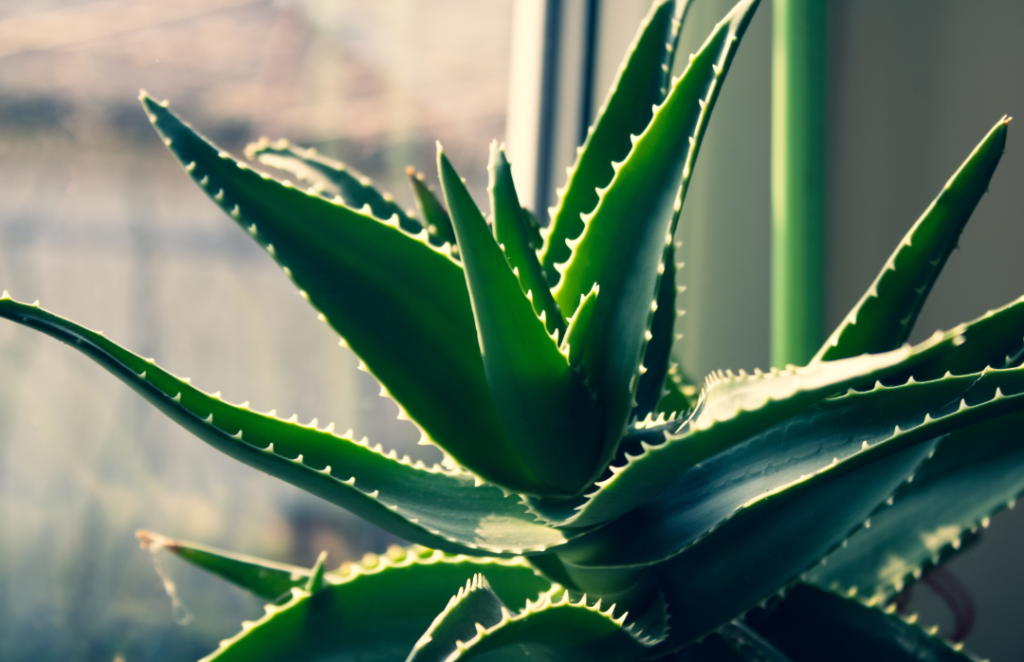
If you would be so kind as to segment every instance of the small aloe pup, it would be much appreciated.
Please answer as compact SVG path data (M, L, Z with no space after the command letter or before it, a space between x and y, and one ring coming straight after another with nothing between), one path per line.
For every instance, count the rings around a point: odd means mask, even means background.
M145 93L141 103L163 140L188 173L276 262L423 434L446 455L442 466L426 466L325 429L227 403L88 329L4 294L0 315L58 338L85 353L195 435L229 455L345 508L413 543L338 569L292 567L142 532L143 543L170 551L267 599L266 614L220 645L206 660L552 661L707 660L969 660L957 647L893 614L894 595L960 548L961 541L1024 491L1024 298L917 345L906 344L913 322L1003 154L1009 119L999 120L919 218L862 298L808 366L751 373L714 372L697 394L671 359L677 292L673 236L710 115L758 0L743 0L718 24L678 78L669 79L686 1L656 0L639 30L544 229L521 206L502 147L491 145L488 221L441 148L436 160L445 205L413 171L418 219L343 165L287 143L258 143L248 157L295 175L309 190L258 172L214 146Z

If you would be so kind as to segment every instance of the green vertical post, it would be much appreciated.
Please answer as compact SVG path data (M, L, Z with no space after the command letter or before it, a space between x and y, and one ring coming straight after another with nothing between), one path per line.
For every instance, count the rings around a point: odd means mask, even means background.
M781 368L787 364L804 365L812 358L823 340L825 273L824 269L826 189L826 136L827 0L773 0L773 15L771 177L772 234L771 239L771 364Z

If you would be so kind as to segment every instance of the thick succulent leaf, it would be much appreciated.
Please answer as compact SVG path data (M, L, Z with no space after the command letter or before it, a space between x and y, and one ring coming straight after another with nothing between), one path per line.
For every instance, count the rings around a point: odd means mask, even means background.
M313 576L310 569L234 553L188 541L172 539L153 532L141 530L136 533L143 547L155 553L166 550L205 570L237 585L268 601L275 601L284 596L290 596L291 589L305 587Z
M476 328L461 265L428 244L423 233L415 237L402 231L394 220L386 222L260 175L216 148L169 112L166 107L143 94L142 102L153 124L188 172L234 220L266 248L314 306L347 343L423 432L459 463L485 479L521 492L536 492L540 487L504 435L492 402L476 342ZM416 329L415 341L410 341L408 329Z
M667 415L672 418L690 411L697 402L698 393L697 388L687 381L683 375L680 367L675 362L670 362L662 396L658 403L657 413Z
M862 662L869 660L880 662L972 662L976 659L960 651L961 645L952 646L931 632L927 632L914 624L914 618L907 619L894 614L895 605L884 610L804 584L798 584L788 591L783 599L772 608L750 614L746 619L751 628L762 635L794 662Z
M528 603L526 609L514 614L505 609L501 620L496 625L482 629L447 658L448 662L476 659L511 661L541 659L552 662L577 662L584 660L602 662L626 662L638 659L659 640L646 638L636 633L633 627L625 625L626 613L615 619L613 605L603 608L600 601L589 601L584 595L577 603L571 600L568 591L556 587L535 603Z
M306 592L313 593L317 592L323 587L325 579L325 567L327 555L327 551L325 550L319 554L317 559L306 584L303 588Z
M989 311L980 318L958 326L948 333L946 341L932 350L924 360L913 365L910 369L896 373L888 381L900 384L910 378L920 381L937 379L948 372L957 375L979 372L987 367L1002 368L1017 365L1024 345L1024 296L998 309Z
M849 458L864 449L884 443L891 452L967 427L987 418L1024 409L1024 368L942 379L924 384L914 383L892 389L880 386L868 393L851 392L848 396L832 399L704 461L681 476L667 491L631 512L626 519L633 536L624 536L617 526L599 529L573 545L579 547L602 541L600 550L588 554L587 565L630 565L658 563L693 545L759 496L781 492L802 479Z
M465 186L443 152L438 150L438 169L460 249L477 328L486 377L500 419L509 438L526 464L550 490L569 496L582 488L594 472L600 442L599 419L594 401L535 313L530 302ZM513 213L521 217L517 203Z
M565 315L573 315L581 297L596 283L601 288L584 357L589 379L606 419L601 466L612 458L635 404L634 398L653 313L661 261L666 243L671 243L672 221L681 205L708 120L742 35L758 4L757 0L742 0L715 29L635 142L625 160L615 166L615 174L591 215L586 218L582 236L572 242L573 253L554 294Z
M424 634L417 642L406 662L445 662L451 654L456 651L460 643L469 641L480 632L499 623L507 609L482 574L476 574L451 598L445 609L437 616Z
M880 602L886 601L951 553L961 548L963 538L988 525L991 515L1014 502L1024 491L1024 413L1017 413L974 425L948 435L933 458L919 471L913 482L902 487L895 495L893 505L872 518L872 527L858 531L827 559L827 563L812 570L807 579L821 586L855 590L858 595Z
M524 206L522 210L530 241L534 247L539 247L543 245L544 240L542 234L542 226L533 213Z
M220 648L204 660L251 662L313 662L343 660L372 660L380 662L403 662L419 638L444 608L452 593L478 573L483 574L498 597L512 609L521 609L552 586L522 560L475 559L414 548L343 568L344 574L327 576L327 584L315 594L293 588L291 601L281 607L267 605L264 617L253 623L243 623L243 629L238 635L222 642Z
M686 647L673 655L662 658L659 662L792 662L759 635L740 621L725 625L716 632L705 637L699 642Z
M566 534L538 523L515 496L506 496L499 488L478 483L472 475L422 465L370 446L333 433L333 425L321 431L315 420L307 425L276 418L275 413L261 414L223 401L218 394L208 394L96 333L38 308L1 297L0 315L55 337L92 358L180 425L225 454L340 506L408 540L441 549L472 554L516 554L541 551L566 541Z
M659 403L666 394L665 386L671 361L671 352L675 334L675 322L679 315L675 301L677 290L676 280L675 243L670 241L665 247L662 261L663 271L660 277L656 299L656 310L649 330L651 335L646 348L643 359L644 368L639 379L636 395L637 405L633 412L633 416L642 419L659 410Z
M531 507L548 521L558 525L585 526L607 521L653 499L691 467L760 432L797 414L821 400L853 385L882 378L903 366L928 356L930 351L949 339L945 336L933 338L912 348L906 347L886 353L817 364L767 373L710 376L696 408L684 421L645 429L646 423L638 422L624 439L618 456L592 492L578 499L561 501L530 499Z
M584 351L589 334L597 297L599 293L599 287L596 283L588 294L583 297L573 316L570 320L562 343L561 350L565 355L569 363L575 370L582 366Z
M930 440L891 454L885 444L879 444L779 492L758 497L700 541L670 561L655 567L671 613L669 639L658 652L671 653L739 616L785 586L817 562L871 516L876 509L934 451L936 443Z
M386 220L397 215L401 229L416 234L423 228L419 222L396 203L390 193L382 193L375 188L370 179L341 162L319 154L314 148L307 149L289 144L286 139L273 143L263 139L248 146L245 151L247 158L256 160L263 164L292 174L311 187L313 191L330 198L338 197L348 207L361 210L366 204L377 219Z
M598 202L598 189L606 187L615 175L613 163L623 160L631 149L631 136L642 132L652 118L652 107L664 99L664 66L675 51L668 47L678 32L673 33L673 14L677 7L675 0L658 0L652 6L627 52L607 97L583 145L579 150L576 163L569 169L568 180L552 216L541 258L550 286L558 282L559 274L554 265L567 261L572 252L566 241L576 239L585 227L580 215L593 211Z
M433 243L447 243L451 245L453 255L457 255L457 246L454 232L449 214L425 181L424 175L410 166L406 170L414 196L429 235L437 240Z
M1005 117L999 121L945 185L942 191L915 223L890 257L868 290L818 352L814 360L832 360L893 349L907 341L919 313L934 283L954 248L964 227L984 193L1004 151L1009 118Z
M493 218L493 227L495 239L502 248L509 265L517 275L522 292L529 293L534 312L538 315L544 314L548 333L555 334L556 341L565 335L566 324L561 312L552 295L542 268L537 258L536 247L532 242L528 219L522 210L513 182L511 169L503 149L494 142L491 146L489 166L489 189Z

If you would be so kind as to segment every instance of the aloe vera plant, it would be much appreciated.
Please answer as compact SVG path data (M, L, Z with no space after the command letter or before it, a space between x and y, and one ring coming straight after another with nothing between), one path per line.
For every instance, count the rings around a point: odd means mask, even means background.
M717 26L677 79L668 78L687 1L657 0L641 26L545 228L520 204L504 149L492 143L486 218L441 147L436 158L444 205L416 171L409 171L420 216L406 211L359 174L310 150L263 141L246 150L250 159L293 174L306 188L259 172L213 145L144 92L140 100L157 131L191 178L265 249L424 436L445 453L442 465L426 466L346 435L223 401L89 329L3 293L0 315L57 338L86 354L195 435L226 454L362 516L412 543L329 571L323 555L312 569L280 564L141 531L144 546L168 550L266 599L266 614L220 644L207 660L565 660L968 660L959 647L893 613L893 596L960 548L961 541L1024 491L1024 298L914 346L906 344L915 319L1003 154L1009 118L998 121L908 232L868 290L809 365L751 373L714 372L698 391L672 359L677 288L673 237L708 120L758 0L742 0Z

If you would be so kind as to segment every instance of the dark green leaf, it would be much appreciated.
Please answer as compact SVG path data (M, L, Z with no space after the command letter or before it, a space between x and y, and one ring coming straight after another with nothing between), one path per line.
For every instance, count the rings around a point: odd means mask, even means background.
M221 577L243 588L268 601L275 601L285 595L290 595L291 588L303 588L309 581L312 574L310 569L233 553L192 542L172 539L152 532L140 530L136 534L144 547L155 553L165 549L203 569Z
M333 425L321 430L315 420L307 425L276 418L275 412L263 414L224 402L217 394L207 394L98 334L31 305L0 297L0 315L55 337L92 358L180 425L225 454L340 506L408 540L441 549L470 554L517 554L527 551L540 551L566 541L566 534L537 523L515 496L505 496L496 486L477 485L474 476L423 465L370 446L333 433Z
M519 458L503 432L490 397L476 341L476 330L461 265L427 243L424 234L414 237L402 231L394 221L386 222L261 176L209 143L158 103L143 94L142 102L154 125L193 179L273 256L310 301L426 435L461 464L488 480L520 492L537 492L540 485ZM409 329L416 329L415 341L410 338Z
M866 662L972 662L976 659L962 652L907 620L893 614L894 606L884 611L805 584L799 584L788 591L780 603L762 613L753 613L746 619L752 628L762 635L795 662Z
M817 354L813 360L832 360L893 349L907 341L918 315L934 283L954 248L964 227L984 193L1004 151L1009 118L1005 117L999 121L946 184L941 192L902 240L868 290Z
M789 659L741 622L737 621L723 626L718 632L706 636L698 643L692 644L675 654L662 659L657 662L791 662Z
M376 662L403 662L419 638L446 604L452 593L478 573L484 574L498 597L512 609L522 609L527 601L550 589L550 584L536 575L521 559L505 561L454 557L427 550L380 558L371 563L351 567L347 575L337 578L315 594L294 588L292 600L281 607L268 606L266 615L254 623L244 623L240 634L220 643L221 647L206 659L212 662L279 662L323 662L341 660L372 660Z
M522 291L529 293L535 314L545 316L548 334L556 334L556 339L564 337L566 329L565 320L549 289L545 275L537 258L535 246L532 242L527 216L523 212L513 183L511 169L503 150L492 142L489 166L489 189L493 218L494 237L502 248L509 265L516 272Z
M447 243L451 245L453 254L457 255L457 246L454 233L448 213L425 181L422 173L418 173L410 166L406 171L419 209L431 237L435 237L442 243Z
M891 454L883 443L772 495L767 493L749 503L731 518L670 562L655 567L672 616L668 641L662 645L661 652L670 653L739 616L784 587L817 562L873 514L874 510L934 451L935 442L925 442Z
M757 0L743 0L717 26L635 142L625 160L615 166L615 173L593 213L585 218L586 225L580 238L571 242L572 253L554 295L564 314L573 315L580 299L596 282L601 288L584 356L589 380L606 419L601 466L612 458L635 404L634 397L652 316L661 260L667 243L671 242L672 221L680 208L711 112L741 38L757 5Z
M1018 413L976 424L948 435L942 442L935 456L918 472L913 482L902 487L895 495L893 505L880 511L872 520L871 528L860 530L828 557L827 563L809 572L809 580L821 586L856 590L859 595L884 602L903 589L904 584L915 580L931 566L938 565L945 556L959 549L964 536L987 526L994 512L1012 504L1024 491L1024 413Z
M568 327L563 340L561 348L565 354L570 365L574 368L581 367L595 307L597 298L599 294L599 287L596 283L588 294L583 297L573 316L569 321Z
M436 617L426 632L417 642L406 662L444 662L458 649L459 645L474 638L477 634L499 623L508 610L491 588L483 574L477 574L449 600L447 607Z
M675 333L675 323L678 316L675 300L677 291L674 243L670 241L665 247L662 262L664 271L660 276L656 300L657 307L650 328L651 338L648 342L643 359L644 371L641 375L637 389L636 397L637 405L633 412L633 416L642 419L660 409L659 404L666 392L665 386L671 361L671 354Z
M566 495L576 494L593 474L600 445L599 419L593 399L535 313L511 268L461 179L439 148L438 166L443 189L459 245L477 328L486 377L499 417L510 440L527 466L550 490ZM512 211L521 218L517 202Z
M314 593L320 590L324 584L324 571L327 555L327 551L322 551L319 556L312 570L307 583L303 588L306 592Z
M664 72L662 67L671 51L666 47L674 36L672 21L676 3L672 0L658 0L652 7L627 52L606 100L578 155L551 220L541 258L550 285L555 285L560 277L554 265L567 262L572 252L566 241L577 238L585 227L580 215L593 211L598 202L598 189L607 186L615 174L613 163L622 161L631 150L631 136L640 134L652 118L652 107L662 101Z
M378 219L387 220L396 215L401 229L414 234L419 233L423 226L396 203L390 193L381 193L373 185L370 179L341 162L319 154L315 149L307 149L290 145L285 139L272 144L263 138L260 142L251 144L245 150L246 156L268 166L291 173L309 185L314 192L329 197L339 197L346 206L359 210L368 205L372 214Z

